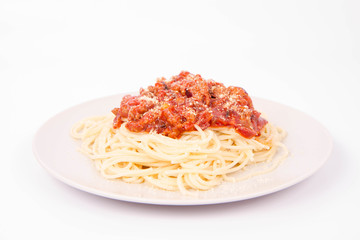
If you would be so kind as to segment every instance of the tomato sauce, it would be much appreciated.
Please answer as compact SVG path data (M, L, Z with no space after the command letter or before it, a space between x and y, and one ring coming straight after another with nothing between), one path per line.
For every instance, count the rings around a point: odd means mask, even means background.
M211 80L205 80L199 75L195 75L183 70L179 75L175 76L168 80L164 78L159 78L154 86L150 86L146 89L140 89L140 94L136 96L127 95L123 97L119 108L114 108L112 111L115 116L113 124L113 128L119 128L122 123L125 123L126 128L134 132L155 132L173 138L179 138L184 132L196 130L195 125L197 125L203 130L209 127L226 127L233 128L241 135L246 138L250 138L255 136L259 136L261 130L268 122L261 117L259 112L255 110L251 99L244 89L240 87L226 87L222 84Z

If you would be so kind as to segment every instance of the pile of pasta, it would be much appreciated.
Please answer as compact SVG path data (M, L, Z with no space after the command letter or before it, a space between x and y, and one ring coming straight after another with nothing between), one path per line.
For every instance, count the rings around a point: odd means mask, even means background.
M119 179L128 183L147 183L160 189L172 191L179 191L184 194L191 194L199 190L210 190L225 181L234 182L244 180L257 175L266 173L275 169L287 155L288 151L282 141L286 137L286 132L268 122L263 129L260 136L248 139L243 137L233 129L224 127L202 129L196 126L197 131L185 132L178 140L152 132L132 132L127 129L124 122L117 130L113 128L114 115L106 115L86 118L76 123L71 130L72 137L81 140L80 151L91 159L103 177L107 179ZM247 167L258 163L267 163L263 169L256 171L247 171ZM275 157L280 147L282 150L280 156Z

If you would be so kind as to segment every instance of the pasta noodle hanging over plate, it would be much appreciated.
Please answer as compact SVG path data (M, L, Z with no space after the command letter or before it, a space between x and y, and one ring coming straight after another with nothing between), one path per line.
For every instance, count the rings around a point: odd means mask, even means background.
M194 75L187 72L183 72L167 81L163 78L159 79L155 85L141 90L139 96L125 96L121 103L120 108L115 108L110 115L89 117L76 123L71 130L72 137L81 140L81 146L80 151L91 159L104 178L109 179L119 179L128 183L141 183L145 182L160 189L172 191L179 191L184 194L192 194L196 190L210 190L225 181L239 181L274 170L288 154L287 148L282 142L286 135L285 131L266 121L253 107L251 99L242 88L231 87L227 88L222 85L211 80L203 80L200 75ZM263 168L256 171L247 171L248 166L263 164ZM281 147L281 155L274 157Z

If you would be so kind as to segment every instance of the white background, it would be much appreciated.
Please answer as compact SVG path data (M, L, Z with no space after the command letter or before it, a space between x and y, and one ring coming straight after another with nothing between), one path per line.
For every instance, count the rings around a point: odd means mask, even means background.
M0 239L227 239L358 239L360 235L358 224L360 210L359 137L360 27L360 1L135 1L2 1L0 3L1 150L0 179ZM76 104L92 99L122 92L134 91L154 83L156 77L176 75L182 70L187 70L226 84L244 87L251 96L258 96L289 105L313 116L330 131L334 142L333 152L325 165L314 175L303 182L283 191L251 200L219 205L179 207L144 205L107 199L74 189L51 177L38 163L32 153L32 139L37 129L51 116ZM305 126L300 126L309 137Z

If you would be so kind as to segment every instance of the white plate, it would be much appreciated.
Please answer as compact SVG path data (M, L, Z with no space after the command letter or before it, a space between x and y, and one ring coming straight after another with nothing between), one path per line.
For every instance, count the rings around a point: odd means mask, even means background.
M77 151L79 143L71 138L69 134L72 125L77 121L88 116L108 114L113 108L118 106L123 95L116 95L90 101L73 107L56 115L45 123L36 133L33 144L33 151L38 161L48 172L61 181L71 186L87 192L109 198L133 202L168 205L197 205L221 203L236 201L257 197L278 191L293 185L305 179L317 171L325 162L331 153L332 145L332 140L327 130L318 122L309 116L299 111L284 105L263 99L253 98L255 108L266 114L269 121L281 127L287 131L288 135L284 142L290 151L289 157L276 169L272 172L264 175L257 176L245 181L233 183L227 182L212 190L199 193L198 197L183 196L178 192L170 192L152 188L144 184L128 184L118 180L107 180L100 176L90 160Z

